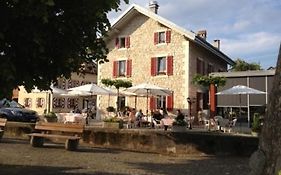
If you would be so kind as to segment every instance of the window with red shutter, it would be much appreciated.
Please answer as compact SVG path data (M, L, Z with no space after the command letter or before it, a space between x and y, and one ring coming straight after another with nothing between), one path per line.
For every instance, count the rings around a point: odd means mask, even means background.
M156 66L157 58L156 57L152 57L151 60L151 76L156 76Z
M168 111L172 111L173 109L173 104L174 106L173 102L174 104L173 98L173 94L169 96L167 96L167 109Z
M158 38L159 40L158 33L159 32L155 32L154 35L154 43L155 45L158 44Z
M130 48L130 37L126 37L126 43L125 41L126 48Z
M132 61L133 60L129 59L127 61L127 69L126 74L127 72L127 77L131 77L132 75Z
M171 32L172 31L168 30L166 32L166 43L170 43L171 41Z
M168 56L167 59L167 74L168 76L173 75L173 56Z

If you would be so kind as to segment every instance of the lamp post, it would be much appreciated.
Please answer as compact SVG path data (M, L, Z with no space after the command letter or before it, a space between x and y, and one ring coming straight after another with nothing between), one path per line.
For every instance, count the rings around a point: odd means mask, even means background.
M192 120L191 113L191 106L192 102L190 97L188 97L187 100L189 107L189 129L192 129L191 120Z

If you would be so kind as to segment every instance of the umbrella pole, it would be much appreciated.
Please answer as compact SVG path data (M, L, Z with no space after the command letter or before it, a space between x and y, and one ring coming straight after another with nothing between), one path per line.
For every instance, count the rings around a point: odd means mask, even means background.
M239 116L241 119L241 94L239 94Z
M135 96L135 109L138 109L136 108L137 106L137 96Z
M146 111L146 115L148 115L148 88L147 90L147 98Z

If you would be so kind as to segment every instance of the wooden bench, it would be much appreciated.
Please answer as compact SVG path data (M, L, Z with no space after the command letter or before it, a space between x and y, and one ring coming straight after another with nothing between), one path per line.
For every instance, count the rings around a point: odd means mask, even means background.
M4 118L0 118L0 140L1 140L4 134L4 129L6 125L7 121L8 120Z
M80 139L83 132L84 126L83 124L73 124L55 123L41 122L37 122L35 126L36 133L27 134L31 137L30 140L30 144L34 147L43 147L44 142L45 138L52 139L52 138L61 139L65 140L65 149L71 151L73 151L77 149L79 142Z

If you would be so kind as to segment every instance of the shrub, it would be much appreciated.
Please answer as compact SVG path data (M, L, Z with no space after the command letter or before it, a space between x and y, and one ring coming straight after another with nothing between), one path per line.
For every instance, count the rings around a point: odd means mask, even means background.
M44 117L55 118L57 118L56 114L53 112L48 112L50 113L44 114Z
M106 108L107 112L114 112L115 110L115 108L111 106L109 106Z
M255 132L260 132L261 130L261 129L260 114L258 113L254 113L253 121L252 126L252 131Z

